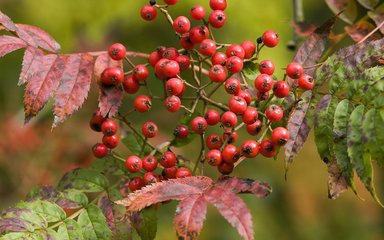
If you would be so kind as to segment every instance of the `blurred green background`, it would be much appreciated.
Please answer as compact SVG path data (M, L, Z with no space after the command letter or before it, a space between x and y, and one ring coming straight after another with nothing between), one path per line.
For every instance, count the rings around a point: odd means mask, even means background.
M318 156L312 135L305 147L289 170L288 181L284 181L284 167L281 155L277 161L260 158L249 160L235 170L234 175L258 179L269 182L273 188L272 196L262 200L249 196L243 196L252 212L256 239L384 239L384 211L373 201L360 182L356 179L358 189L365 201L361 201L349 191L335 201L327 199L327 169ZM90 148L100 136L90 131L88 127L89 116L97 106L97 91L94 87L82 110L76 113L63 124L51 132L52 109L49 105L37 119L27 126L23 126L23 87L16 87L23 53L19 51L0 59L0 115L2 120L0 126L0 208L4 208L23 198L32 187L38 184L55 184L63 173L73 168L89 165L93 160ZM160 45L179 47L177 40L161 15L152 23L144 22L139 15L140 7L148 1L112 0L56 0L0 0L0 9L18 23L25 23L38 26L52 35L62 45L62 52L93 51L104 50L113 42L122 42L130 50L150 52ZM227 23L223 29L214 31L219 42L240 42L247 39L254 40L266 29L273 29L280 34L280 46L263 52L261 58L268 58L275 61L277 69L282 69L294 56L285 46L292 36L290 24L292 20L292 10L291 1L285 0L263 1L259 0L245 1L236 1L228 0ZM217 212L214 208L210 207L205 225L200 239L223 240L241 239L237 233ZM172 222L176 202L159 207L159 223L157 239L176 239ZM303 1L306 20L318 24L332 16L324 1L318 0ZM170 130L177 121L177 115L163 119L160 109L148 114L134 116L133 120L139 124L152 115L162 129ZM181 0L177 6L170 8L170 13L174 16L187 14L192 5L198 3L208 7L208 0ZM383 178L382 169L376 168L376 179L378 195L384 198ZM170 131L164 131L155 142L170 138ZM189 152L196 147L192 144L179 152ZM129 109L129 103L122 107ZM218 176L212 171L211 176Z

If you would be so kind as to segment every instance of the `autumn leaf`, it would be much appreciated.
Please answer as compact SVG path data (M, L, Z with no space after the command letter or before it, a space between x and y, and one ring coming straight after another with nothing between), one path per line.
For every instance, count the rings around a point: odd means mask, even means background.
M18 38L10 36L4 35L2 36L0 36L0 57L2 57L8 54L21 48L23 48L27 46L26 43L22 40Z
M359 42L367 35L376 28L375 27L375 26L367 21L363 20L358 22L355 25L351 26L346 26L345 29L346 33L356 42ZM370 36L367 40L373 41L371 40L377 40L381 38L381 36L379 32L376 32Z
M29 45L34 46L40 47L44 49L55 53L59 52L61 48L59 44L55 40L55 39L46 32L39 28L31 25L21 24L16 24L17 28L17 33L21 39L28 43Z
M22 65L22 69L21 70L18 84L19 86L27 82L31 77L38 69L40 65L40 57L44 55L44 53L42 50L32 47L27 47L26 51L24 53Z
M255 195L256 197L260 198L264 198L268 196L272 191L271 187L268 183L255 180L247 178L237 178L226 176L222 176L224 177L219 178L217 182L217 186L220 186L227 189L232 189L233 192L238 193L251 193Z
M293 22L295 21L291 22L291 25L296 34L303 37L309 37L315 31L317 27L313 24L305 21L303 22Z
M374 10L375 11L370 11L367 13L368 15L376 24L378 26L383 23L384 19L384 4L381 4L381 5ZM383 24L380 28L380 31L383 35L384 33L384 26Z
M329 177L328 182L328 197L331 199L335 199L348 189L348 182L342 171L337 163L336 159L335 158L331 158L329 162L327 164Z
M16 25L13 22L9 17L0 11L0 23L6 30L11 31L16 31L17 29Z
M329 7L333 12L333 13L337 14L341 13L340 18L344 21L349 24L353 23L357 16L357 5L355 1L356 0L325 0L325 1Z

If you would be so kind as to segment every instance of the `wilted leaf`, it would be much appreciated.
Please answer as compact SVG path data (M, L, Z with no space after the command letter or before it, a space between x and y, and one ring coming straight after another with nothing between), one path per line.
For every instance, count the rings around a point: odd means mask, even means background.
M94 204L90 204L83 210L79 216L77 221L82 231L85 240L102 239L113 239L112 233L110 229L109 229L105 218L103 214L99 208L95 205Z
M29 232L33 232L38 229L46 229L48 225L47 221L40 215L29 209L21 208L10 208L3 212L2 211L1 219L3 219L16 218L21 220L24 221L26 228ZM13 223L19 224L19 222L15 222ZM6 225L6 227L10 227L10 225ZM12 222L7 222L10 223Z
M36 213L43 217L48 223L53 222L57 222L61 220L65 219L66 215L62 208L61 208L57 205L48 201L42 200L35 200L37 201L27 202L21 202L16 205L17 208L28 209L29 209L35 213Z
M136 231L142 240L154 240L156 236L157 230L157 221L158 221L156 209L152 206L150 207L144 208L142 211L138 212L133 212L129 215L132 226L136 229Z
M375 26L369 22L364 20L361 20L354 25L352 26L346 26L345 29L346 33L356 42L360 42L365 36L372 32L375 28ZM377 40L381 38L381 34L377 32L376 32L370 36L367 40L371 41L373 40Z
M34 43L32 46L35 45L49 51L56 53L61 50L60 49L60 45L54 40L54 38L40 28L31 25L21 24L16 24L17 28L18 28L17 32L20 38L25 41L29 43L30 43L32 38ZM27 38L24 36L28 35L29 37Z
M57 188L60 190L63 190L72 188L84 191L85 192L100 192L104 190L108 187L109 183L107 179L102 175L95 170L87 169L76 169L64 175L60 181Z
M251 193L255 195L256 197L263 198L267 197L272 191L272 190L271 186L267 183L247 178L241 178L226 176L222 176L224 177L219 178L215 186L219 186L226 189L231 189L233 192L238 193Z
M0 233L5 232L10 232L14 231L15 232L19 232L28 231L28 227L26 222L21 219L17 217L11 217L7 218L1 218L0 221Z
M315 31L317 27L313 24L308 22L293 22L295 21L291 22L291 25L297 35L304 37L308 37Z
M378 27L384 20L384 4L381 4L381 5L374 10L375 11L370 11L367 13L368 15L376 24ZM380 31L383 35L384 34L384 25L380 27Z
M374 9L374 7L378 4L380 0L357 0L361 5L368 9Z
M32 47L27 47L26 51L24 53L23 61L18 84L19 86L27 82L37 71L41 64L40 60L42 59L40 57L44 55L44 53L42 50Z
M14 51L27 46L25 42L22 40L18 38L10 36L5 35L1 35L3 36L0 36L0 57L2 57Z
M86 195L82 192L78 190L74 189L65 189L65 190L59 193L56 202L60 207L67 209L75 209L83 207L87 205L88 203L88 199Z
M331 158L329 162L327 164L329 177L328 184L328 197L331 199L335 199L338 197L348 189L348 182L342 171L338 165L335 158Z
M69 218L65 220L62 225L59 226L58 231L59 239L62 240L84 240L81 228L77 222L72 219L69 219Z
M340 18L344 21L349 24L353 23L357 16L357 5L355 1L356 0L325 0L325 1L329 7L333 12L333 13L337 14L341 12Z

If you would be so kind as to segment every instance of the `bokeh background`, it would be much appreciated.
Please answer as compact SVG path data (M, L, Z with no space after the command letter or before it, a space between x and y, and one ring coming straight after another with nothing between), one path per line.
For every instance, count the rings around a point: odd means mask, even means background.
M289 170L288 181L284 180L283 155L276 160L259 158L245 162L233 174L268 181L273 186L273 193L266 199L261 200L250 196L243 196L253 215L256 239L366 239L375 240L384 239L384 210L373 201L360 182L356 179L358 189L364 201L360 200L350 191L344 194L338 200L328 200L327 195L327 169L319 158L311 135L303 150ZM19 51L0 59L0 210L23 198L32 187L41 184L55 184L65 172L76 167L88 166L94 159L89 148L101 137L88 128L89 117L97 106L97 90L94 86L83 108L63 124L51 132L52 109L49 104L31 124L23 126L23 87L17 87L18 76L21 66L22 52ZM152 23L144 22L139 15L140 7L148 1L128 0L0 0L0 9L18 23L25 23L35 25L49 32L62 46L62 52L95 51L106 49L111 43L119 41L125 44L129 50L148 52L153 51L158 45L177 46L177 40L161 15ZM216 38L221 42L240 42L247 39L254 40L266 29L273 29L280 34L280 46L263 52L262 57L274 60L278 70L282 68L293 58L293 52L287 50L286 45L292 37L292 10L291 1L285 0L263 1L259 0L245 1L236 1L228 0L227 23L223 29L215 31ZM236 231L211 206L200 238L206 240L227 240L240 239ZM133 121L138 125L149 118L153 119L165 130L161 133L160 140L170 138L171 130L177 122L178 115L163 115L160 109L149 114L131 116ZM176 239L172 222L176 202L159 207L159 222L157 239ZM320 24L333 15L323 0L309 0L304 2L305 19L315 24ZM170 13L174 16L187 14L192 5L198 3L208 7L208 0L182 0L180 4L170 9ZM379 196L384 197L383 171L375 166L376 173L375 180ZM189 153L199 145L197 143L177 151ZM123 108L130 109L129 97L126 97ZM342 24L338 23L336 30L342 30ZM218 175L213 171L209 175L214 177ZM343 45L352 43L347 39Z

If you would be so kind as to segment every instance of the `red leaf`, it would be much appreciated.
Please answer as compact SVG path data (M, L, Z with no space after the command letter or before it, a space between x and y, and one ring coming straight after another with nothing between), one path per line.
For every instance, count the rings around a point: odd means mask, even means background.
M19 86L27 82L32 76L32 75L36 73L41 64L39 57L43 55L45 53L41 50L33 47L27 47L27 48L24 54L21 71L18 84Z
M25 42L22 40L18 38L10 36L5 35L1 35L3 36L0 36L0 57L2 57L9 53L10 53L21 48L23 48L27 46Z
M59 81L63 73L66 61L68 57L66 56L60 56L53 54L37 57L42 60L38 60L41 64L38 70L27 83L24 99L25 123L26 123L40 111L47 102L59 85Z
M375 26L367 21L363 20L352 26L347 26L346 25L345 30L350 37L356 42L359 42L367 35L376 28L375 27ZM373 33L368 39L369 41L376 40L380 39L381 37L380 33L378 32Z
M297 35L304 37L308 37L316 30L316 26L314 24L307 22L293 22L295 21L291 22L291 25Z
M357 16L357 6L355 0L325 0L325 1L329 7L333 12L333 13L338 14L341 12L340 17L342 20L349 24L353 23Z
M262 182L256 180L245 178L247 179L234 177L226 176L222 176L218 181L216 185L226 189L232 189L233 192L238 193L251 193L260 198L265 198L273 191L268 183Z
M6 30L11 31L16 31L17 29L16 25L13 22L9 17L0 11L0 24L4 26Z
M55 94L55 104L54 111L55 117L53 127L55 127L62 122L82 105L89 92L92 77L93 61L93 57L86 53L81 54L73 54L68 56L68 59L64 69L60 83Z
M382 4L373 11L370 11L367 13L368 15L376 24L378 27L384 20L384 4ZM382 27L381 25L380 31L383 35L384 33L384 24Z
M234 227L235 227L241 236L246 240L254 240L254 235L252 217L247 207L241 198L239 197L229 189L224 188L219 186L216 186L206 192L204 196L207 201L215 206L223 217Z
M348 181L337 163L336 159L333 157L327 164L329 177L328 184L328 197L331 199L336 199L337 197L348 189Z
M21 24L15 24L18 28L17 34L18 34L20 38L28 43L33 46L37 46L52 52L56 53L61 50L59 49L61 48L59 44L55 41L55 39L46 32L39 28L31 25Z
M180 202L176 210L174 222L178 236L184 239L197 239L200 233L204 223L206 216L207 208L207 204L203 195L197 194L198 195L193 195Z

